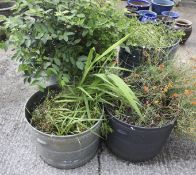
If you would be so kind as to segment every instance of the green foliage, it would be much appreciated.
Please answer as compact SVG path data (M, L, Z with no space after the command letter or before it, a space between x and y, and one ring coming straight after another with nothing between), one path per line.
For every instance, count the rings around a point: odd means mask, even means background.
M69 86L69 88L65 88L58 94L54 96L54 92L50 92L47 97L45 101L35 109L32 115L32 122L33 126L42 131L49 134L62 135L68 135L77 134L91 128L98 121L102 120L102 113L101 108L98 103L98 99L97 98L89 100L85 95L82 95L78 89Z
M176 30L171 27L164 25L166 24L158 23L142 23L134 19L130 19L130 24L132 25L128 28L127 29L126 33L130 34L130 39L126 41L126 46L137 46L147 48L163 48L168 47L173 45L179 41L183 35L183 32Z
M142 105L141 109L142 115L140 116L134 113L130 107L124 104L124 101L117 104L118 105L115 109L116 116L120 117L124 121L131 124L146 127L160 127L165 125L173 120L177 119L177 125L176 129L179 133L188 135L196 137L196 130L195 105L195 82L193 74L193 70L188 71L187 69L183 71L184 67L180 68L175 67L173 63L167 62L169 63L162 64L158 66L147 65L135 68L131 72L129 77L125 78L125 82L129 85L139 99L139 100Z
M97 53L100 53L107 49L112 43L114 43L124 36L124 31L127 27L126 22L126 18L122 13L118 12L110 2L99 0L100 1L92 0L52 0L18 0L14 16L6 19L5 27L9 36L8 46L12 45L16 52L12 59L19 60L21 64L18 69L26 74L25 82L27 81L32 84L39 84L40 86L44 86L43 79L45 78L56 77L58 83L62 86L80 77L82 71L85 65L86 57L91 47L94 47Z
M100 55L96 53L94 49L91 49L89 53L86 61L86 65L83 71L82 75L82 79L74 85L66 85L60 94L52 97L49 96L44 103L37 107L33 114L32 119L32 124L40 130L45 132L54 134L61 135L75 134L80 133L90 128L98 121L102 120L101 116L103 109L102 104L111 104L111 99L122 100L128 105L139 115L141 114L139 109L138 100L134 94L124 81L116 75L111 73L110 70L111 66L114 66L111 61L112 61L113 57L116 47L125 41L129 36L129 35L123 38L119 41L113 45ZM105 134L107 132L112 130L106 126L107 121L101 131Z

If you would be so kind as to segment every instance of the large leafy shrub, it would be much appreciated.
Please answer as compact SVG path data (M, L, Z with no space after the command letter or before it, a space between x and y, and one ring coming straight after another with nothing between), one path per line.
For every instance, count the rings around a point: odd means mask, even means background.
M24 72L26 77L25 80L33 84L38 84L43 87L43 77L55 77L60 85L64 86L67 82L75 80L80 75L85 63L87 53L89 52L90 48L95 47L97 53L100 53L110 46L110 44L116 42L123 36L126 25L126 18L122 13L118 12L110 2L103 1L89 0L17 0L17 6L15 10L15 16L7 18L5 24L9 37L8 46L13 45L16 52L13 58L21 62L19 70Z

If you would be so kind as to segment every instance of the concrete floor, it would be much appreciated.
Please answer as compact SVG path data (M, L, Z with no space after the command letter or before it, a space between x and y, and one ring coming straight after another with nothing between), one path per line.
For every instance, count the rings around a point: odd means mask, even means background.
M24 120L24 107L26 100L36 91L33 88L23 84L23 80L21 74L16 71L17 67L17 64L9 59L10 52L6 53L0 50L0 175L77 175L152 175L196 175L196 143L193 142L185 138L178 138L172 135L160 154L155 158L153 160L142 163L133 163L121 160L108 151L104 144L102 144L102 148L99 150L97 155L88 163L84 166L73 170L61 170L51 167L44 163L36 153L36 148L31 142L29 131L26 123ZM190 60L196 59L196 3L192 0L186 0L176 10L180 12L182 17L191 20L193 23L193 32L191 37L186 44L186 45L180 48L178 54L179 58L186 64ZM194 60L191 64L195 64Z

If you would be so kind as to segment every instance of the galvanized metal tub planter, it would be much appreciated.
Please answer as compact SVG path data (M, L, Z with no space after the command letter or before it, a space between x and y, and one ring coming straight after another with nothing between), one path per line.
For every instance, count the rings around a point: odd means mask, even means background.
M61 90L55 85L47 87L44 92L38 91L32 96L31 96L26 105L25 112L25 116L28 124L31 130L32 139L36 146L38 153L45 162L50 165L57 168L66 169L75 168L83 165L95 156L99 145L99 134L102 120L99 120L94 126L83 132L79 134L72 135L60 136L52 135L41 132L31 125L31 114L37 105L43 102L49 91L53 90L57 91Z
M108 118L111 129L112 128L113 132L108 135L106 143L109 150L117 156L125 160L127 160L133 162L138 162L150 160L158 154L159 154L162 148L166 142L171 132L174 127L175 123L176 120L174 120L162 127L148 128L131 125L124 122L118 119L117 117L113 116L110 110L106 109L109 118Z

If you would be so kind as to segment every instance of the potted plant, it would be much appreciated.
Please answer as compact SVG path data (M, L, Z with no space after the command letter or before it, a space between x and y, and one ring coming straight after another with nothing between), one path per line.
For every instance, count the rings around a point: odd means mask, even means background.
M124 82L116 75L109 73L112 69L109 65L112 63L116 52L115 48L129 37L129 35L122 39L107 50L105 49L113 42L118 41L119 38L124 35L126 27L126 18L123 13L119 16L113 5L107 2L83 0L67 1L62 0L56 1L23 0L18 1L15 16L7 18L4 26L9 36L6 45L14 48L15 52L13 59L17 60L21 63L18 69L24 73L24 81L28 82L32 85L37 84L41 90L33 95L27 102L25 110L25 114L27 122L31 129L38 153L46 163L58 168L74 168L82 165L91 159L95 154L98 147L100 132L100 128L103 118L103 108L101 103L107 103L107 96L115 98L128 98L129 105L133 105L133 109L139 110L136 104L136 99L132 96L132 92ZM56 84L46 88L45 78L52 78L56 79ZM122 87L128 88L126 96L123 92Z
M37 84L44 89L46 80L56 76L56 80L59 84L64 85L63 83L73 82L77 76L82 70L90 48L95 47L97 53L101 53L109 47L111 43L115 43L126 34L124 31L128 26L126 17L124 16L123 12L118 12L113 4L103 1L99 1L91 0L93 1L84 0L64 1L66 0L53 1L43 0L40 4L39 0L31 1L33 0L24 0L20 1L17 1L15 16L7 18L5 25L6 32L9 36L9 41L6 42L9 47L11 44L15 52L13 59L20 61L19 71L24 72L25 82L28 82L32 84Z
M137 21L132 21L132 26L128 28L126 32L132 35L131 36L126 42L123 46L122 44L119 54L119 62L121 66L130 69L134 67L134 66L138 66L144 63L151 63L155 64L174 58L176 52L179 46L180 39L183 34L183 32L174 30L167 26L161 23L141 23Z
M100 133L100 129L103 118L103 110L102 103L110 103L106 100L110 97L127 101L130 106L132 106L135 111L139 113L139 109L137 106L137 100L131 90L121 78L111 72L114 52L116 47L127 39L130 36L128 35L112 46L101 55L95 54L95 50L91 49L85 64L85 67L77 81L73 84L68 84L62 87L54 85L46 88L44 92L39 91L32 96L27 102L25 110L25 114L28 124L32 131L33 139L36 145L38 153L46 163L58 168L75 168L84 164L90 160L95 154L98 148ZM126 88L126 95L124 91Z
M123 159L135 162L140 161L145 161L151 159L159 153L166 142L176 123L176 128L177 133L189 135L194 138L196 134L195 104L194 93L195 87L190 80L184 76L184 71L180 71L172 65L166 65L162 64L158 66L149 65L137 67L132 70L131 71L129 76L125 78L125 82L130 86L139 99L141 107L140 107L142 115L135 114L131 107L123 101L113 102L113 105L107 106L105 108L108 114L109 123L113 131L107 137L107 146L112 152Z

